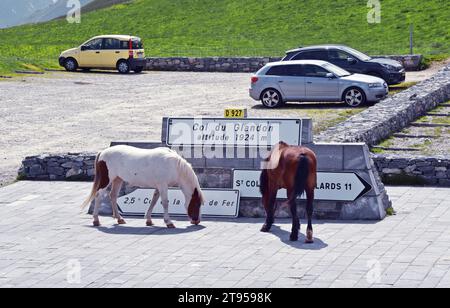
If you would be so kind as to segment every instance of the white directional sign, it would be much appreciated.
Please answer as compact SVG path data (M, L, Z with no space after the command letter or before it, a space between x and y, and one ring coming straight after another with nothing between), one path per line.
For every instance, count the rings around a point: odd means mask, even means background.
M355 173L318 172L317 177L317 186L315 190L315 200L342 201L354 201L370 191L373 188L367 182ZM259 184L261 171L257 170L234 170L233 175L233 188L239 190L242 198L260 198ZM283 189L278 192L277 198L282 199L287 199L287 193L285 189ZM302 198L302 200L306 198L305 193Z
M218 217L237 217L239 212L239 199L240 201L239 191L235 190L207 189L202 189L206 200L204 205L201 208L201 212L203 216ZM154 189L138 189L127 195L120 197L117 202L121 213L126 216L145 216L153 197ZM169 196L169 214L182 216L186 215L185 202L184 194L178 189L169 189L168 198ZM160 198L159 199L152 213L158 215L164 213Z
M167 124L167 136L166 143L170 146L205 145L228 146L245 146L256 147L271 146L281 141L285 142L292 145L300 145L302 132L302 119L264 119L260 118L248 119L208 118L169 118Z

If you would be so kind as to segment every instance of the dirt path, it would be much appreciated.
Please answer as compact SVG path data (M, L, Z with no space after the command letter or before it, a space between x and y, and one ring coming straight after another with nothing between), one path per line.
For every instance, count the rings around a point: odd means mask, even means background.
M450 62L450 58L444 61L432 63L430 67L427 69L422 71L412 72L407 72L405 82L419 82L429 78L436 73L445 66L449 64Z

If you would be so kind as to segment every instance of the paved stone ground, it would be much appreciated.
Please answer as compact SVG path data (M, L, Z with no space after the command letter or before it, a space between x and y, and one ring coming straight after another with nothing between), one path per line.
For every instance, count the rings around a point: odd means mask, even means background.
M426 188L387 188L398 214L379 222L349 222L315 221L316 244L307 245L302 242L290 243L288 239L290 224L288 220L280 220L270 234L259 233L262 219L206 220L199 226L190 226L186 220L176 220L178 230L164 229L162 219L154 219L158 227L146 228L142 219L129 219L127 226L115 226L111 217L103 218L103 227L97 229L90 226L92 217L81 213L79 205L89 191L90 183L20 182L0 189L0 208L3 214L0 224L0 287L450 287L450 189ZM77 263L81 266L80 284L70 284L67 279L77 281Z

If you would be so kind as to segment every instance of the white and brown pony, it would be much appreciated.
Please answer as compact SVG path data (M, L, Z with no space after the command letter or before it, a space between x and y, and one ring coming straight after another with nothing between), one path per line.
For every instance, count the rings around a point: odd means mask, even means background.
M117 199L121 186L124 181L133 186L143 188L154 188L155 190L150 206L146 214L147 226L152 226L151 214L160 196L164 211L164 220L168 228L176 228L169 217L168 208L168 187L178 186L182 191L185 197L185 207L192 224L200 224L200 207L204 202L204 197L200 187L198 179L189 163L174 151L167 148L159 148L151 150L141 149L123 145L118 145L107 149L97 154L95 162L95 178L92 190L88 199L83 204L83 208L95 198L94 217L93 226L100 226L99 216L100 198L104 191L111 185L110 196L114 218L121 224L126 224L118 210Z

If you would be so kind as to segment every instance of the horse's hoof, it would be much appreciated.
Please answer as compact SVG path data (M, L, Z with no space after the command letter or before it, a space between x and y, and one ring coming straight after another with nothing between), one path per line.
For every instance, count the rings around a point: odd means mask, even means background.
M263 225L263 226L260 231L265 233L269 232L271 228L266 225Z
M191 223L193 225L199 225L200 224L200 220L195 220L197 221L192 220Z
M176 228L174 224L169 224L168 223L167 228L172 229Z
M146 226L150 227L155 225L153 223L152 221L147 221L146 224Z
M294 241L292 242L298 241L298 235L290 235L290 241Z
M101 226L99 221L94 221L93 224L94 227L98 227Z
M313 236L313 232L310 230L308 230L306 236L305 243L310 244L314 243Z
M124 219L118 219L118 223L119 225L123 225L127 223L126 222Z

